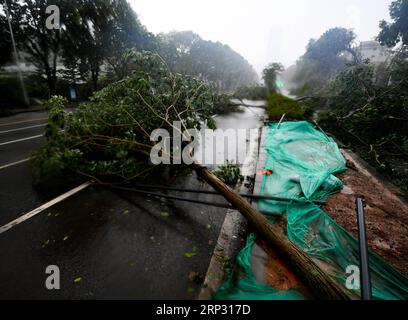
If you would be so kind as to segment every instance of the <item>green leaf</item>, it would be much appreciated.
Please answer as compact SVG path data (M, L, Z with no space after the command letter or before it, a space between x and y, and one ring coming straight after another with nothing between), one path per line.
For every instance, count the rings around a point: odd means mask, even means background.
M43 248L49 244L50 242L49 238L48 240L45 241L42 245Z
M188 258L191 258L197 255L197 253L195 252L188 252L184 253L184 256Z
M184 256L188 258L191 258L197 255L197 248L198 247L194 246L191 252L188 252L184 253Z

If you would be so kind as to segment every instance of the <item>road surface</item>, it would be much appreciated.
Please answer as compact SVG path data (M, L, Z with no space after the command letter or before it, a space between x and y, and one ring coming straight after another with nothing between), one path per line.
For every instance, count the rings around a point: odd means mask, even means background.
M2 257L0 268L0 299L195 299L200 291L202 278L206 273L224 218L226 210L202 205L177 202L132 194L114 192L101 187L90 187L0 234L0 250ZM31 152L45 143L42 135L45 114L37 112L0 119L0 227L36 208L69 188L65 186L57 190L53 188L39 190L33 186L29 163L25 161ZM254 110L216 118L220 128L258 127L261 109ZM44 284L48 275L44 272L49 265L57 265L60 271L60 290L48 290ZM178 186L211 189L201 183L192 174L177 179L174 184ZM212 195L192 195L199 200L215 201Z

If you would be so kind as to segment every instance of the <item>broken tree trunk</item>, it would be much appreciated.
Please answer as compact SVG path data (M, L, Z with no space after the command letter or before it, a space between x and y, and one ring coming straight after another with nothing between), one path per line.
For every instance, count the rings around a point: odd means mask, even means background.
M347 300L351 299L351 294L344 289L327 274L318 267L308 256L274 228L272 224L260 213L235 191L220 180L208 169L194 162L191 166L200 178L204 180L223 196L255 227L258 232L281 256L306 285L310 291L317 299L334 300Z

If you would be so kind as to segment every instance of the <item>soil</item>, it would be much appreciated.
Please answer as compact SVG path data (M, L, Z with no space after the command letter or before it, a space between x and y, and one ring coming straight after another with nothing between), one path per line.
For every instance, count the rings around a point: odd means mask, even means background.
M268 284L274 288L280 290L289 290L291 289L300 291L306 298L310 299L312 296L310 292L297 275L291 271L287 265L271 247L264 241L260 239L257 239L256 243L266 254L265 266L264 283Z
M328 199L324 211L340 225L357 238L358 233L355 201L356 197L364 197L366 202L365 214L366 230L369 248L375 252L396 269L408 277L408 205L396 195L400 192L396 188L388 185L389 184L374 176L368 168L360 159L344 150L341 150L347 161L348 170L338 176L342 181L344 185L342 192L332 196Z
M363 197L366 202L365 214L366 230L369 248L381 257L398 271L408 276L408 204L399 197L402 193L398 188L378 176L372 168L366 163L351 152L341 149L344 156L347 161L347 170L338 176L345 186L340 193L330 196L323 210L341 226L357 238L358 234L356 208L355 201L357 197ZM277 289L284 290L295 289L301 291L307 299L312 297L310 293L298 278L279 257L274 250L259 238L256 243L265 253L264 267L263 282ZM330 273L330 267L320 261L314 261L324 270ZM278 226L284 233L286 221L281 220Z

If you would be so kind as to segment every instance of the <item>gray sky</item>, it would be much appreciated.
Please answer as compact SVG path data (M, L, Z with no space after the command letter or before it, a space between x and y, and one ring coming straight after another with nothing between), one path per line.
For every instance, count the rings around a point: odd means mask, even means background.
M339 26L353 29L358 36L358 40L370 40L378 34L378 24L381 19L389 19L388 8L392 0L244 0L129 0L141 21L151 32L157 33L161 32L191 30L207 40L218 41L227 44L242 55L260 72L264 66L270 62L282 62L287 67L295 62L298 57L303 54L309 39L319 37L322 33L330 28Z

